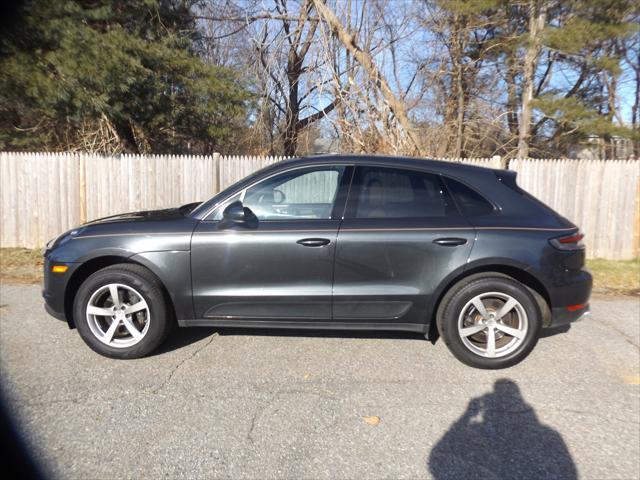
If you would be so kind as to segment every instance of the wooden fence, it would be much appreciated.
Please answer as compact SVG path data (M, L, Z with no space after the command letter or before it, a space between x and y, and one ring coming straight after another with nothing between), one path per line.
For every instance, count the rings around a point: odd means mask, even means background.
M282 157L222 156L124 155L108 157L90 154L66 153L0 153L0 246L37 248L56 235L86 221L116 213L173 206L206 199L252 172L283 159ZM640 161L552 160L529 160L508 161L508 168L518 172L518 184L544 202L580 226L586 234L587 251L590 258L627 259L640 257ZM498 156L491 159L442 159L495 168L506 165Z
M640 161L601 160L510 160L509 169L518 172L517 184L583 229L589 258L625 259L637 258L640 254Z

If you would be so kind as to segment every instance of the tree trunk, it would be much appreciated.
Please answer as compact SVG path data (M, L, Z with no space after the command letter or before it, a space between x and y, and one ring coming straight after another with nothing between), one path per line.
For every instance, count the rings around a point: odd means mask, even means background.
M529 146L531 130L532 112L532 108L531 103L533 99L535 75L538 61L542 45L542 36L544 27L546 23L546 16L547 8L545 0L531 0L529 10L530 10L528 43L523 66L523 86L517 157L526 159L529 155Z
M136 154L140 153L131 124L128 122L119 122L112 120L111 121L119 141L120 145L124 153L132 153Z
M455 120L456 130L454 158L461 158L463 155L463 143L465 112L466 105L465 98L466 94L464 80L464 66L462 61L464 46L464 42L463 38L466 32L463 21L457 13L454 18L454 25L452 55L451 59L455 74L456 110L456 116Z
M357 45L353 36L347 32L340 21L329 7L320 0L313 0L315 8L319 15L325 20L340 42L350 51L354 58L365 70L372 79L379 89L392 112L403 128L417 153L421 152L419 144L415 138L411 124L402 101L395 96L385 78L375 65L370 54L364 51Z
M508 81L507 104L507 120L509 131L511 135L510 139L515 139L519 134L519 126L517 112L517 91L516 76L513 65L508 65L509 70L507 74Z
M459 65L457 69L458 70L456 79L457 83L457 94L458 98L457 105L456 131L455 158L463 158L463 143L465 112L465 95L462 65Z
M640 126L639 124L640 116L640 49L639 47L636 52L637 61L634 67L635 77L635 97L631 112L631 120L632 130L636 135L640 134ZM640 158L640 140L637 136L633 141L633 153L636 158Z
M289 83L289 89L285 122L286 122L283 141L284 155L289 156L295 156L297 148L298 138L299 109L300 109L298 94L299 81L301 73L301 69L297 65L297 58L292 63L291 58L288 67L287 75Z
M296 155L298 140L298 133L295 129L294 124L290 123L290 119L287 119L287 125L284 133L283 144L283 152L285 156L292 157Z

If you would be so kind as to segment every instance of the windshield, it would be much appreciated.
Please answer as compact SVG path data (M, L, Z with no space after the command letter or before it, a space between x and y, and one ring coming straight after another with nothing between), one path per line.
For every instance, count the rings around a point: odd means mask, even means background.
M203 202L193 202L180 206L178 209L179 213L186 216L187 215L191 213L195 208L199 206Z

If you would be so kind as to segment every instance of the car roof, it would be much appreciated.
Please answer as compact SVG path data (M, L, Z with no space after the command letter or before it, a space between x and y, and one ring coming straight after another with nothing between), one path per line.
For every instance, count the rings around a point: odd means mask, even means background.
M415 157L398 156L371 154L324 154L311 156L301 157L286 160L272 165L279 168L293 166L299 166L310 165L316 163L328 163L362 165L374 165L396 167L402 167L423 169L427 169L444 173L467 173L492 172L494 169L473 165L465 164L458 161L446 161Z

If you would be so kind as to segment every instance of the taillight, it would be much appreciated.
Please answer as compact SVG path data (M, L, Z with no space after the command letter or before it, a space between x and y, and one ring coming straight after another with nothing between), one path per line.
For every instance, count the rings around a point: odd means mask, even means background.
M585 248L584 244L581 242L585 235L580 232L575 232L571 234L564 236L551 239L550 242L554 247L560 250L570 251L573 250L581 250Z

